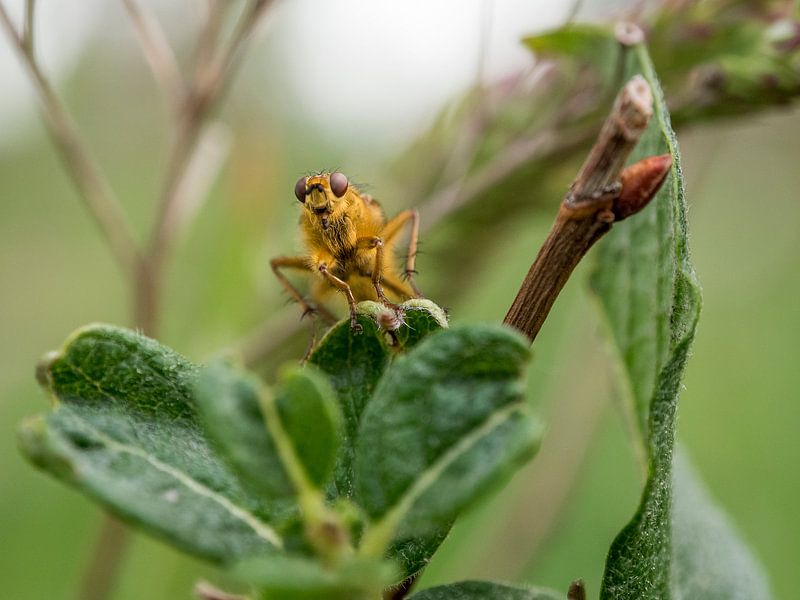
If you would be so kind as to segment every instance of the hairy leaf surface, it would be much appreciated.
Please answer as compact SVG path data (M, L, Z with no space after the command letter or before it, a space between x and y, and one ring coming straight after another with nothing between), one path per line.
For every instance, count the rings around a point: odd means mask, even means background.
M282 427L291 441L294 452L311 484L320 489L324 489L332 473L341 437L341 414L332 389L325 376L317 372L315 368L310 366L302 368L290 368L283 371L276 392L275 403Z
M654 202L638 216L616 226L601 244L598 266L592 278L592 286L600 298L619 357L630 402L632 427L647 466L647 477L640 505L631 522L621 531L609 550L600 598L629 600L710 597L693 593L704 563L711 561L732 579L744 553L739 546L697 544L698 536L721 539L734 534L721 535L722 523L698 518L709 508L699 505L689 510L698 511L694 520L694 542L684 537L691 531L683 525L689 517L683 493L692 491L681 478L673 485L673 453L677 402L683 373L700 311L700 292L689 257L684 188L680 157L661 90L645 47L640 46L628 51L628 75L641 72L654 90L655 116L631 160L668 152L673 156L673 169ZM757 587L742 591L742 597L762 598L766 592L759 577L746 580Z
M261 409L259 396L263 384L255 377L222 362L217 362L203 368L195 386L195 395L206 430L223 455L242 480L251 486L254 492L266 498L294 498L294 490L279 457L273 441L268 434Z
M78 330L67 342L64 348L40 367L39 375L58 402L50 414L25 422L19 431L22 450L36 465L75 486L126 519L141 526L189 552L222 562L251 554L271 551L284 545L280 529L292 513L285 504L264 502L245 489L207 440L200 425L191 393L198 371L189 361L154 341L124 329L99 325Z
M327 379L312 367L284 369L273 393L254 376L222 363L216 363L204 368L195 386L195 393L207 430L240 477L266 498L294 498L296 493L275 441L266 424L262 404L268 395L275 405L280 428L291 447L293 458L311 484L324 489L331 474L340 436L340 416L338 407Z
M435 530L447 524L493 482L502 478L534 453L539 442L540 427L528 414L523 398L522 373L530 355L527 342L515 332L498 326L471 326L440 331L427 339L405 356L397 358L381 381L363 417L356 454L357 499L374 525L365 533L364 545L379 548L392 540Z
M497 583L482 581L466 581L453 584L439 586L427 589L412 595L410 600L563 600L564 595L553 591L537 588L526 588Z
M355 443L361 415L389 361L390 351L374 319L367 315L360 314L357 319L363 330L360 335L352 335L348 320L340 322L326 334L309 358L309 362L328 375L337 397L343 417L343 437L335 468L333 496L352 497L352 467Z
M768 582L759 563L753 557L729 520L714 502L690 465L686 456L679 451L675 457L673 480L672 541L672 557L671 574L673 598L677 600L691 600L697 598L708 600L767 600L772 597Z
M341 409L343 420L343 435L342 444L336 460L333 496L353 497L353 465L356 442L362 414L379 381L390 362L392 351L387 344L386 336L377 323L377 315L387 309L375 302L361 302L359 308L358 321L362 328L362 333L353 336L347 319L334 326L319 343L309 358L309 362L328 375ZM394 333L402 348L410 348L430 333L447 326L443 310L428 300L411 300L402 305L406 310L405 321Z

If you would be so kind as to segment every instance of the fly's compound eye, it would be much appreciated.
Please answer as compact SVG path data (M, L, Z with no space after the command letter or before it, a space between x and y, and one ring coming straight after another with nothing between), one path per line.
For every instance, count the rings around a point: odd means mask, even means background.
M302 177L296 181L294 191L295 195L300 202L305 202L305 198L307 191L306 189L307 177Z
M347 191L349 183L347 177L343 173L335 172L330 175L329 180L331 190L337 198L341 198Z

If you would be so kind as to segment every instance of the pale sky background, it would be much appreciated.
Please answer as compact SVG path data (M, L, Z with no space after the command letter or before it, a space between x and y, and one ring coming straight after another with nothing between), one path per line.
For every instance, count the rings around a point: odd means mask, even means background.
M334 130L358 122L361 127L388 139L407 140L424 127L446 101L475 82L482 54L486 79L495 79L531 63L531 56L517 41L526 33L560 24L572 3L547 0L286 0L278 2L259 34L280 41L289 78L286 97L291 107L323 129ZM64 81L93 36L103 36L103 43L136 44L119 0L38 0L36 39L40 59L54 82ZM12 143L37 115L30 85L4 35L0 44L0 145ZM156 10L173 40L195 24L196 18L186 19L187 12L194 15L201 0L140 0ZM21 14L24 0L2 0L16 18ZM252 49L250 60L258 63L267 49L263 42ZM314 86L307 83L313 74Z

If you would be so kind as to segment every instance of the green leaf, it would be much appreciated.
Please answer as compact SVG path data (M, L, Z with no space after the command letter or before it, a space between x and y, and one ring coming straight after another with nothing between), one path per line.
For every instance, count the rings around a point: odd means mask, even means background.
M522 375L530 355L527 341L514 331L497 326L482 325L444 330L432 335L408 354L397 359L387 371L365 412L360 430L356 455L357 500L372 521L362 540L362 552L369 555L383 552L389 542L433 531L448 525L456 515L496 481L505 477L535 452L539 441L540 427L528 414L523 397Z
M341 434L341 415L332 390L326 378L313 367L309 366L302 368L290 368L283 371L275 402L282 426L293 444L293 449L311 484L320 489L324 489L332 473L336 454L340 444Z
M257 377L223 363L215 363L203 369L195 387L195 394L208 432L242 479L250 483L257 492L268 498L295 498L297 491L274 438L269 432L262 409L265 395L272 394ZM339 445L341 417L331 388L325 377L312 367L301 368L293 367L282 370L274 401L281 427L290 446L291 461L302 470L303 481L317 488L324 488L331 474L336 453Z
M343 435L341 447L335 465L333 496L351 497L353 489L352 468L355 444L361 415L379 380L389 363L390 351L374 319L367 315L360 314L357 319L363 330L360 335L352 335L348 321L342 321L331 329L320 342L311 355L308 362L327 374L337 397L343 418Z
M195 386L195 396L207 433L242 481L250 485L255 493L268 498L294 498L295 491L279 457L273 441L267 432L260 404L261 382L254 376L241 371L223 362L215 362L203 369Z
M361 334L353 335L346 319L329 331L312 353L309 362L327 374L336 394L343 415L344 435L335 466L334 484L328 496L351 498L354 494L354 482L353 467L356 442L363 412L395 352L410 349L432 332L447 326L446 316L443 310L429 300L417 299L402 303L405 312L404 321L394 332L396 346L390 348L387 344L387 335L378 327L377 318L387 309L376 302L363 302L359 304L359 322L363 329ZM396 540L388 553L403 564L404 575L408 576L421 571L449 531L449 526L433 532L429 535Z
M382 590L398 578L395 567L390 563L373 559L354 558L349 560L335 569L327 569L317 562L299 557L283 555L270 556L249 559L234 567L233 576L258 588L263 599L298 600L303 599L326 600L372 600L379 597Z
M252 554L273 551L284 544L281 527L291 519L291 509L282 503L269 503L248 493L204 436L191 395L197 370L190 362L154 341L121 328L97 325L76 331L58 354L49 356L40 367L39 376L59 402L49 415L24 422L19 432L21 449L36 465L71 484L132 523L137 524L186 551L221 563Z
M362 414L378 383L389 363L392 351L387 344L386 336L379 326L377 320L379 314L387 310L379 303L366 301L358 305L358 321L364 331L356 336L350 331L349 320L344 320L332 328L322 339L309 358L309 363L317 367L328 376L338 399L343 419L343 440L336 462L332 496L353 497L353 464L356 442ZM405 302L401 305L405 310L405 320L394 333L400 350L409 349L430 333L448 325L443 310L429 300L417 299Z
M590 24L572 24L567 26L525 37L522 42L535 53L550 57L563 55L590 60L595 60L599 51L602 52L609 44L616 45L613 37L609 28Z
M684 368L700 311L700 292L689 260L685 201L680 156L660 87L645 49L638 46L629 57L631 73L641 71L654 91L654 117L631 160L668 151L673 157L673 167L668 179L650 206L639 215L615 227L601 248L599 265L591 281L605 310L630 388L636 430L647 462L647 480L639 508L632 520L614 540L608 555L600 598L670 598L670 509L672 498L672 457L677 400Z
M554 591L537 588L526 588L484 581L466 581L453 584L438 586L421 591L412 595L409 600L563 600L565 594L560 594Z
M592 286L600 298L617 351L630 402L632 428L647 467L647 478L638 511L613 542L607 558L601 593L601 599L656 599L714 597L704 593L695 593L697 582L706 576L701 569L707 564L717 565L716 577L736 581L736 573L746 554L740 546L696 544L684 538L688 521L699 535L731 540L732 534L721 534L720 520L707 531L702 521L704 506L688 507L682 497L682 479L677 479L677 492L673 490L673 455L676 409L681 380L700 311L700 292L689 258L685 198L680 156L662 93L646 49L641 45L629 52L629 75L641 71L654 91L655 117L631 160L668 151L674 160L671 174L654 201L640 215L614 227L600 247L598 266L592 277ZM769 593L764 590L743 597L763 597Z
M408 351L430 334L448 326L445 311L427 299L412 299L402 304L404 311L404 322L395 333L396 338L403 350Z
M602 76L602 81L610 81L616 68L619 54L619 45L608 27L588 24L572 24L559 28L523 38L523 43L539 57L569 59L580 65L589 64L596 68Z
M761 567L750 553L730 522L711 498L684 455L678 451L675 458L673 479L672 550L671 581L673 597L687 600L695 598L706 600L767 600L772 597L768 583Z

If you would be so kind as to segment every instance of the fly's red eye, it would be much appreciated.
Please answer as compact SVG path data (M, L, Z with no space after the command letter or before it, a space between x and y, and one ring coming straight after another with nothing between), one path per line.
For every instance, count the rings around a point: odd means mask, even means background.
M302 177L296 182L294 190L295 195L300 202L305 202L307 177Z
M347 177L343 174L339 172L335 172L330 175L329 180L331 190L335 196L341 198L347 191L349 183Z

